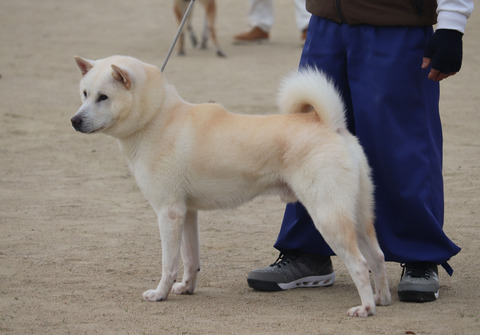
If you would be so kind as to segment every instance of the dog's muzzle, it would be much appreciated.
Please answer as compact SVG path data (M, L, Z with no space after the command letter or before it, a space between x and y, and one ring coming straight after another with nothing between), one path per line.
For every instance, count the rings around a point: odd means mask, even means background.
M84 115L80 114L73 116L71 120L72 125L76 131L83 133L90 134L103 130L106 127L102 125L96 125L88 121L88 120Z

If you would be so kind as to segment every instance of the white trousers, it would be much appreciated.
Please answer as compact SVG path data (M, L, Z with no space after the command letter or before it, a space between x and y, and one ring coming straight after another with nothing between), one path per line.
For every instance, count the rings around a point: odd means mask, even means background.
M251 26L254 27L254 26L258 27L264 31L269 32L274 22L274 11L273 0L250 0L250 5L248 15L248 19ZM303 30L308 27L309 22L311 14L306 11L305 4L305 0L294 0L295 6L295 18L297 26L299 30Z

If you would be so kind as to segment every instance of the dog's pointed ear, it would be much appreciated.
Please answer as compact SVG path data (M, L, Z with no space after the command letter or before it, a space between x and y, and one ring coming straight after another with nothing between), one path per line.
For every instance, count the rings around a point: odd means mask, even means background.
M130 76L127 71L113 64L111 66L113 70L113 73L112 73L115 79L121 82L128 91L131 87L131 80Z
M79 69L83 77L91 68L93 68L95 62L92 60L87 59L77 56L74 57L74 58Z

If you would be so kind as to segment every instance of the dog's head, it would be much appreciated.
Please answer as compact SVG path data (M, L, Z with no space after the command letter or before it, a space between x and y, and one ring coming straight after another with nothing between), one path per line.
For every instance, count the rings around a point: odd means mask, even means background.
M83 104L71 120L72 125L78 132L89 133L101 132L119 138L129 136L149 122L151 117L148 112L154 102L149 100L151 90L157 89L157 102L159 97L163 97L163 90L157 85L162 83L162 77L159 69L155 67L141 62L134 58L123 56L115 56L98 60L89 60L76 56L75 60L82 75L80 83L80 93Z

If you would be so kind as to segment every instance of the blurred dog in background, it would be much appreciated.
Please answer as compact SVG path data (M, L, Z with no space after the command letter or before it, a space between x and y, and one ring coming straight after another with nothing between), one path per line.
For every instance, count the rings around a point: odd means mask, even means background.
M216 49L217 56L222 57L226 57L225 53L221 49L217 40L215 27L216 11L216 4L215 0L195 0L202 4L205 9L205 18L201 41L200 45L200 49L206 49L209 36L210 36ZM188 6L191 0L174 0L174 11L179 25L184 16ZM194 47L197 47L198 41L191 24L191 19L190 16L187 20L186 25L191 42ZM183 31L180 35L178 43L178 55L185 55L184 43L184 35Z

